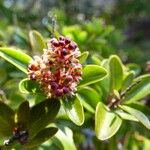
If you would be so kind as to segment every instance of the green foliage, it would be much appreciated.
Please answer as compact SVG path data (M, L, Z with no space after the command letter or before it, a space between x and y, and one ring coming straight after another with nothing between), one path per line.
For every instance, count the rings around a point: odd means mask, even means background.
M36 105L31 108L30 113L30 124L29 133L32 138L34 138L39 131L40 131L50 123L53 122L53 121L57 114L59 110L60 106L60 102L58 100L52 99L48 99L44 101L43 101Z
M6 137L10 136L14 125L15 124L14 119L15 112L9 107L4 103L1 101L0 102L0 135Z
M90 52L86 51L84 52L80 55L78 59L79 59L80 63L83 64L86 60L89 54L89 53Z
M20 81L19 86L19 90L24 93L35 93L33 94L38 93L42 93L41 86L36 82L32 80L26 79L22 79L24 80Z
M82 81L80 82L79 87L80 88L84 86L86 86L90 84L92 84L101 80L107 75L107 73L105 69L99 66L95 65L86 65L83 69Z
M86 109L92 112L94 112L97 104L100 100L101 98L101 96L97 91L90 87L86 86L86 87L80 89L78 92L77 96L81 101Z
M16 113L16 123L22 126L22 128L27 129L29 128L29 124L30 114L29 102L27 101L25 101L21 103Z
M42 52L45 47L46 49L46 44L43 37L42 36L38 31L34 30L33 30L29 32L30 44L31 42L32 49L36 52Z
M150 94L150 89L149 91L150 87L150 75L143 75L145 76L141 76L135 79L136 80L132 83L137 82L139 81L138 85L137 83L129 92L128 91L125 97L125 100L129 102L126 103L133 102L137 101L141 99L149 94Z
M136 119L140 121L143 125L149 129L150 129L150 121L148 119L142 112L130 107L126 106L120 106L121 108L122 109L134 116Z
M103 103L99 102L97 105L96 111L95 114L95 131L98 138L98 139L103 140L105 140L112 137L119 129L121 125L122 121L121 118L114 113L109 111L109 110Z
M104 79L100 85L101 88L105 95L105 92L110 92L106 95L108 95L108 97L104 96L103 98L107 100L105 100L107 106L101 103L97 106L95 118L96 122L95 122L97 137L102 140L109 138L115 134L119 128L121 124L122 119L141 122L143 125L149 129L149 120L140 110L130 107L122 105L125 103L132 103L138 100L140 100L149 94L149 88L150 90L149 83L149 75L146 75L140 76L134 79L134 74L130 71L129 73L126 68L123 64L122 64L120 59L116 56L109 56L109 61L105 61L105 65L102 63L108 71L109 73L108 77ZM112 125L111 123L111 119L106 119L107 121L103 121L103 117L109 117L109 115L113 117L117 117L114 119ZM109 129L109 123L105 123L109 120L113 129L113 124L114 125L116 130L112 129L112 133ZM106 86L106 82L108 86L109 85L108 89L112 89L110 90L104 91L103 87ZM102 128L103 126L108 129L103 130ZM123 80L123 76L125 77ZM107 132L108 130L108 134L107 136ZM108 115L104 115L107 114L108 112ZM108 106L109 108L106 107ZM121 108L122 110L119 109ZM116 127L115 125L116 122Z
M0 48L0 56L9 62L14 65L22 71L26 73L27 73L27 66L32 59L31 58L31 57L19 50L17 50L9 48Z
M124 38L118 30L113 27L115 26L109 25L105 26L105 21L102 19L98 19L94 18L93 17L92 22L83 23L82 26L76 25L64 26L62 29L62 34L70 37L78 43L81 49L81 51L86 49L87 50L91 52L91 53L96 52L100 53L103 56L107 57L111 54L112 54L117 51L116 50L114 47L116 47L121 43L117 41L122 41ZM118 38L119 40L116 39Z
M53 127L49 127L51 128L46 128L40 131L32 140L28 142L29 143L25 145L25 147L30 148L35 147L40 145L44 142L46 141L57 133L58 129Z
M79 99L77 99L79 98L75 96L75 97L69 99L63 100L62 101L64 108L69 118L76 124L80 126L83 124L84 120L84 114L83 107Z
M111 86L111 90L116 89L116 90L120 90L121 86L122 86L123 74L123 70L121 62L119 58L115 56L111 56L109 60L109 64L110 78Z
M46 126L54 121L54 119L58 112L60 107L60 102L56 100L48 99L32 107L29 107L29 102L27 101L22 102L16 112L15 112L9 107L5 104L1 102L0 104L1 110L0 108L1 113L1 117L0 118L1 122L0 135L4 137L8 137L12 136L14 128L16 128L19 130L23 131L27 131L29 135L27 144L25 144L25 147L29 148L37 146L44 142L54 135L57 131L58 129L53 127L47 128L45 128ZM14 140L12 144L16 144Z
M44 27L37 24L33 15L30 19L25 20L24 15L20 20L18 12L15 13L18 20L13 19L14 24L8 24L14 17L10 16L9 22L6 17L0 24L0 52L0 85L5 94L0 94L0 143L2 146L5 139L10 139L13 135L13 129L17 127L22 131L28 131L29 135L27 144L21 146L15 143L19 141L12 142L9 147L1 146L4 149L14 148L18 150L23 148L28 149L39 149L44 150L55 149L53 150L83 149L91 146L91 149L117 149L117 145L121 146L125 149L137 149L141 148L149 150L150 111L149 106L150 82L150 75L145 73L143 66L149 58L149 46L144 43L140 45L140 42L136 45L125 39L121 29L117 28L113 25L108 24L110 20L107 20L94 18L90 21L86 21L82 20L79 24L74 25L73 22L67 22L69 18L65 15L64 11L55 9L50 12L42 20ZM79 47L82 52L78 59L83 66L82 75L82 79L77 88L76 94L72 97L63 97L60 102L59 98L55 99L45 99L45 95L41 87L37 82L27 79L27 66L32 59L29 55L40 54L46 46L45 42L46 40L43 35L57 36L59 34L54 30L59 30L62 34L70 37L77 42ZM5 11L8 17L17 8L10 12L8 8L3 7L0 1L0 11ZM55 24L55 18L52 17L53 11L58 15L58 24ZM28 25L38 30L27 31L26 26ZM139 10L134 7L139 5L132 5L129 10ZM52 18L54 26L50 24L48 16ZM15 68L4 61L4 59L15 66ZM110 55L116 53L120 56ZM17 71L16 67L23 72ZM91 130L85 132L87 128ZM130 63L125 65L123 62ZM74 18L71 13L71 19ZM103 143L104 139L108 141ZM36 13L31 12L36 16ZM16 45L21 48L16 48ZM141 63L136 65L136 62ZM123 6L123 11L125 11ZM18 89L19 82L19 91Z

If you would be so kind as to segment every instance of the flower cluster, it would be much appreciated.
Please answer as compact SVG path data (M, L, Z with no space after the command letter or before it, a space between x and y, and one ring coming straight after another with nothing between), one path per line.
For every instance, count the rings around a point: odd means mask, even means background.
M38 82L42 87L43 91L45 92L48 97L52 97L56 98L58 97L62 97L66 95L73 95L76 90L77 85L81 79L82 71L82 66L77 58L80 56L80 52L78 46L77 48L77 44L66 37L60 36L59 39L54 38L49 41L48 44L48 48L44 50L42 57L36 56L34 56L34 58L28 67L28 75L30 80L34 80Z

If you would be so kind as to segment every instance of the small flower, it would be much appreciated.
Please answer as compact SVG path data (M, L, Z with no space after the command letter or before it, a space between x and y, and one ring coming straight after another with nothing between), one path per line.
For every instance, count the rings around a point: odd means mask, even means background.
M48 49L44 49L44 53L41 57L37 56L35 56L33 60L31 62L28 67L28 76L30 80L34 80L38 82L41 86L43 90L48 97L52 97L54 98L72 95L76 92L76 88L81 79L82 71L82 66L79 62L78 57L80 56L80 52L78 46L77 48L77 44L66 37L60 36L59 39L54 38L49 41L47 45L48 45Z

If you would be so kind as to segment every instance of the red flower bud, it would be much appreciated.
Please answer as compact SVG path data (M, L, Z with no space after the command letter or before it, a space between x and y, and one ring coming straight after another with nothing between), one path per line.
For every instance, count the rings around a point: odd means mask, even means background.
M56 92L56 96L60 97L61 96L63 95L63 89L57 89Z
M63 41L59 41L59 45L62 46L66 45L65 44L65 42Z
M69 44L71 42L70 38L66 38L65 40L65 44Z

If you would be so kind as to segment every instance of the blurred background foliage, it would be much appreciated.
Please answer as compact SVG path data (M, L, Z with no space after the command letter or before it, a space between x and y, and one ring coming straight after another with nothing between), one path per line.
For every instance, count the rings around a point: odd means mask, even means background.
M108 54L119 52L125 62L134 62L144 66L148 58L150 43L149 45L150 33L150 28L149 30L150 22L150 8L148 0L105 0L107 1L100 0L93 0L95 1L87 0L54 0L56 1L50 0L0 0L0 34L1 44L17 45L21 48L29 48L28 33L30 29L36 29L41 32L46 37L52 36L52 26L55 22L56 30L60 33L70 35L78 43L82 50L100 51L103 57L108 56Z
M20 49L33 56L35 53L31 47L29 36L29 31L33 29L39 31L46 40L47 40L55 35L61 34L69 36L78 44L81 51L89 51L91 56L86 63L92 63L99 64L99 60L103 57L105 58L112 54L118 54L126 65L130 62L129 66L140 74L145 73L146 64L150 59L150 9L149 0L93 0L16 0L0 0L0 46L11 46ZM135 124L125 122L120 132L108 141L101 142L96 139L94 133L89 129L94 121L86 111L86 121L82 128L80 128L71 123L66 121L67 126L73 130L74 135L74 140L78 149L88 150L99 149L110 149L108 150L117 149L129 149L137 150L141 149L146 150L150 150L150 134L144 129ZM33 95L23 95L18 90L18 84L21 79L25 77L25 75L20 73L16 68L1 59L0 60L0 99L6 97L12 101L6 101L12 108L17 108L24 99L30 98L32 104ZM60 141L55 137L54 138L41 146L40 150L45 149L49 149L50 144L53 150L55 149ZM65 123L60 118L58 124ZM150 103L147 100L147 104L149 107ZM72 132L68 129L67 129L72 136ZM146 114L150 117L150 113Z

